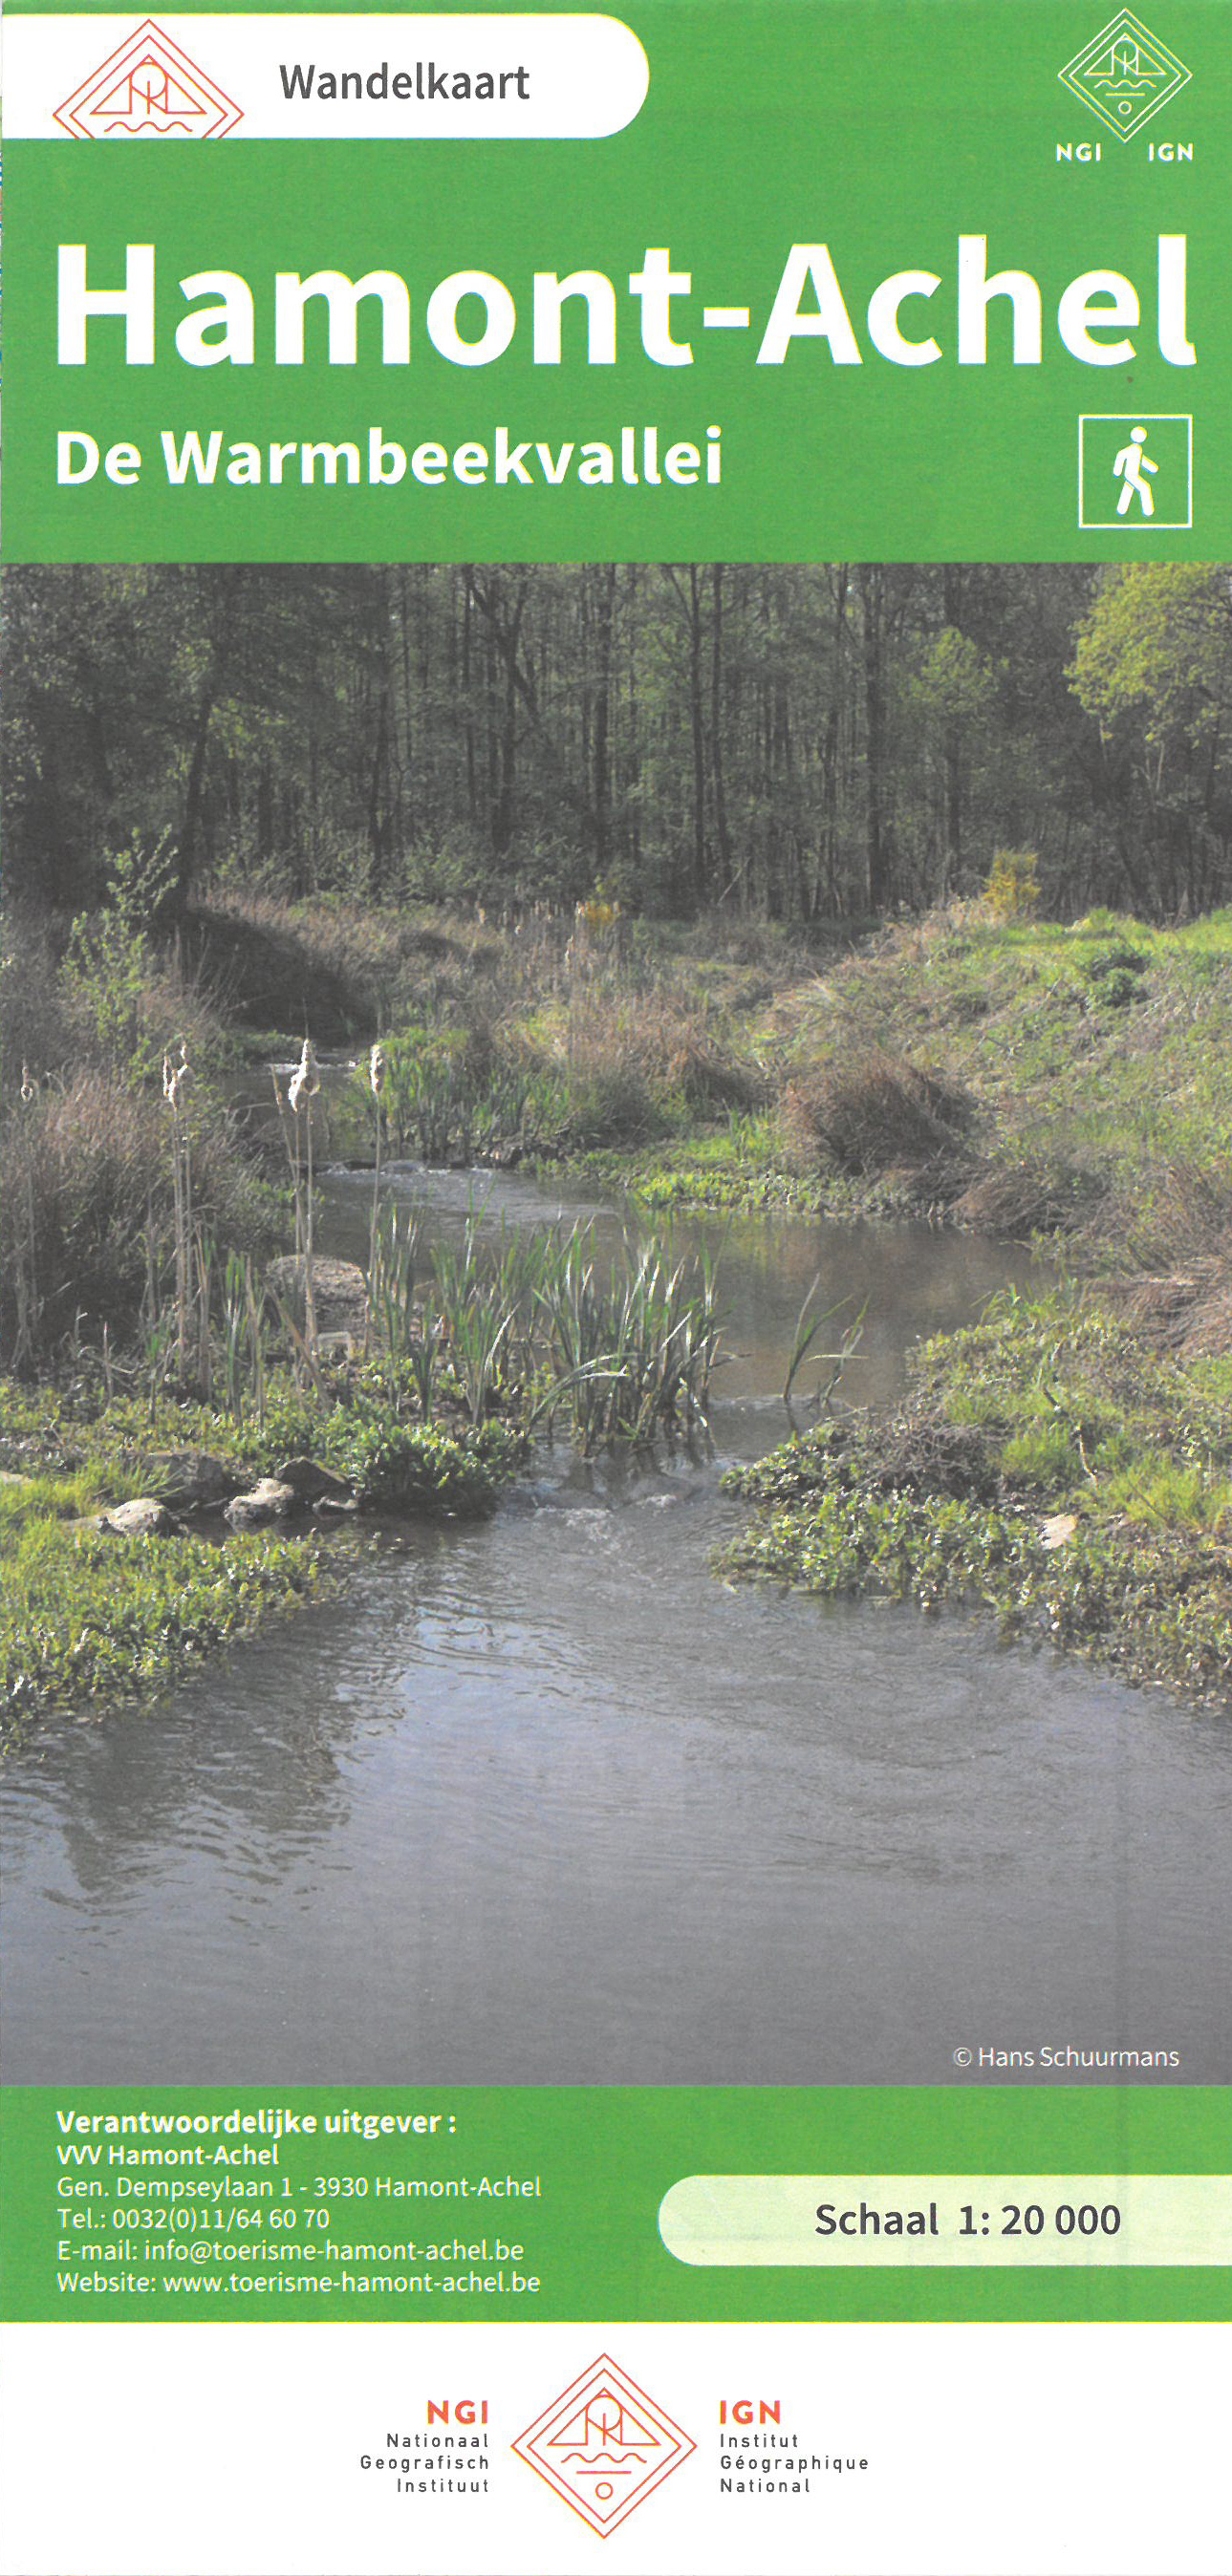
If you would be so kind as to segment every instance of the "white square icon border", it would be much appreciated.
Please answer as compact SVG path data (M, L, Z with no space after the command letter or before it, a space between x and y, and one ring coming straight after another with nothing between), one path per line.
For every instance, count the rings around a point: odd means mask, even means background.
M1184 423L1186 430L1187 460L1187 514L1185 518L1170 521L1155 517L1139 517L1131 522L1127 516L1091 520L1085 514L1084 469L1084 431L1088 423L1128 420L1133 417L1127 410L1116 413L1078 415L1078 528L1083 531L1109 531L1124 535L1193 529L1193 415L1137 413L1137 417L1148 430L1153 423Z

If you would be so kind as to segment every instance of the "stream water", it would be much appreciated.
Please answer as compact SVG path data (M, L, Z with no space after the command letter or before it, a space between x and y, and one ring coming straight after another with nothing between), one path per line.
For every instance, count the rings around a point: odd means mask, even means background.
M820 1269L825 1301L870 1299L864 1341L845 1383L853 1401L889 1397L916 1336L960 1322L1028 1264L978 1241L920 1229L843 1229L772 1218L672 1229L679 1245L725 1236L721 1275L731 1362L716 1382L713 1461L586 1467L557 1448L487 1525L412 1531L368 1558L345 1599L276 1624L193 1685L141 1714L55 1727L9 1766L3 1784L5 2065L10 2081L946 2082L962 2047L1176 2049L1176 2081L1232 2077L1227 1859L1232 1797L1232 1724L1034 1654L998 1651L966 1624L875 1605L834 1605L716 1582L708 1560L744 1514L717 1490L722 1463L770 1448L787 1427L778 1393L802 1295ZM326 1249L355 1252L366 1235L366 1183L332 1177ZM558 1204L519 1180L475 1176L492 1220L542 1223ZM400 1171L390 1185L429 1198L431 1226L463 1224L471 1182Z

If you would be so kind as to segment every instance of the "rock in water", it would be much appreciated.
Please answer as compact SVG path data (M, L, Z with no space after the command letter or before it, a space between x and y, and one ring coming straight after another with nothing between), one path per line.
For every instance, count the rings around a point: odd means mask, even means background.
M296 1507L297 1498L291 1485L272 1478L262 1478L250 1492L235 1496L226 1506L225 1517L234 1530L245 1530L265 1526L287 1519Z
M313 1254L313 1294L318 1330L321 1335L349 1333L353 1338L362 1337L367 1315L367 1291L364 1273L356 1264L327 1255ZM305 1307L305 1258L301 1256L282 1256L271 1263L266 1274L269 1285L284 1302L295 1321L302 1326Z
M161 1500L153 1497L139 1497L115 1506L99 1516L95 1525L99 1530L125 1536L171 1536L183 1534L183 1526Z
M328 1471L309 1457L295 1457L282 1462L276 1469L277 1480L290 1487L298 1502L307 1505L327 1498L339 1502L349 1501L351 1489L344 1479Z
M202 1450L187 1448L149 1453L146 1465L156 1476L162 1496L171 1509L182 1511L215 1509L226 1503L237 1491L244 1479L221 1460Z

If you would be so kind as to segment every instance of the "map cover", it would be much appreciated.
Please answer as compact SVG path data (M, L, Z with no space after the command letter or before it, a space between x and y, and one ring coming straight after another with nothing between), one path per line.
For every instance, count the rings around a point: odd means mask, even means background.
M4 909L0 951L0 1637L4 2184L0 2344L5 2576L1199 2576L1227 2571L1232 1548L1232 331L1224 272L1232 81L1224 0L1091 12L1071 0L660 0L604 11L191 7L151 16L12 0L6 22Z

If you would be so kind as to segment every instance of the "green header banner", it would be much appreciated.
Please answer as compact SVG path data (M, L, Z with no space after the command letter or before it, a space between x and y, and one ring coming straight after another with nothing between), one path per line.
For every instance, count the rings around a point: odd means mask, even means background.
M9 2087L2 2099L8 2255L4 2321L239 2322L828 2321L1226 2320L1232 2313L1232 2197L1226 2180L1229 2090L1177 2088L1165 2091L914 2088L227 2089L80 2090Z
M625 20L551 12L466 18L175 13L141 51L126 18L16 10L7 43L8 548L11 561L1210 560L1232 551L1232 315L1226 293L1226 168L1232 73L1223 0L1170 0L1156 20L1072 4L1009 10L1001 0L818 0L798 6L648 0Z

